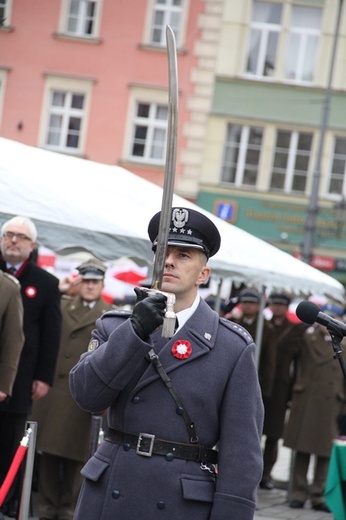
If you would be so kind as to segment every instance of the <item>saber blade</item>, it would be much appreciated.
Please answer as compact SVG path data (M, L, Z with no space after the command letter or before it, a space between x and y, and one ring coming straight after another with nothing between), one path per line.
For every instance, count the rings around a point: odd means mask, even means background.
M177 134L178 118L178 82L176 45L174 33L170 26L166 25L166 31L167 49L168 57L169 89L167 146L164 182L162 200L160 221L157 240L157 244L153 268L152 284L152 288L161 290L162 281L167 250L167 244L171 218L172 204L176 162Z

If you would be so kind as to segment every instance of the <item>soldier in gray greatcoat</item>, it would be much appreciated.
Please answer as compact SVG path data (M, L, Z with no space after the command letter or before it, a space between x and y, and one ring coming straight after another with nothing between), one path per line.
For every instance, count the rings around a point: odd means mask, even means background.
M330 336L326 328L321 325L306 330L300 345L300 351L298 361L297 375L293 388L291 411L286 429L284 433L284 446L295 450L290 507L295 508L303 508L306 501L310 497L312 509L319 511L330 512L324 501L324 491L333 441L338 436L337 418L343 411L345 400L345 383L342 371L338 362L333 356L333 350ZM316 456L313 482L309 485L307 476L311 455ZM329 313L327 309L323 309L325 313Z
M82 353L87 350L91 332L95 326L96 320L104 313L115 307L105 303L101 296L106 268L103 264L95 260L90 260L77 268L81 279L79 286L79 295L73 298L67 297L63 298L61 303L62 315L62 332L54 384L48 395L34 404L32 419L38 422L36 449L41 453L39 467L38 513L41 520L72 520L74 509L82 481L80 471L88 457L92 416L78 407L70 393L68 379L70 370L78 361Z
M137 289L139 297L132 313L109 312L98 320L90 342L90 349L70 372L70 385L73 396L82 408L94 413L108 408L108 432L105 440L83 468L84 481L75 514L75 520L131 520L139 518L146 520L172 519L187 520L253 520L257 487L262 475L261 437L263 418L263 407L254 356L255 346L251 337L241 326L219 316L198 294L198 286L206 282L211 272L206 260L218 251L221 237L215 225L201 213L188 208L173 208L161 290L174 294L178 328L171 339L164 338L159 327L163 322L167 296L159 293L147 296ZM148 231L155 252L160 218L160 212L150 220Z

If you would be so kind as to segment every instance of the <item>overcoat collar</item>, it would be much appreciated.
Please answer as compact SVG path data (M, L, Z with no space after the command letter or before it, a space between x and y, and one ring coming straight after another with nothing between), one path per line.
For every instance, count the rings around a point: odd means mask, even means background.
M311 357L316 364L322 364L330 362L331 359L333 359L333 349L331 341L326 342L324 338L324 334L321 329L318 329L311 334L306 334L306 339L309 346L310 352Z
M69 301L66 305L65 311L71 320L76 325L72 327L71 332L85 327L95 323L96 319L102 314L108 310L105 307L105 303L102 298L98 299L95 305L92 309L85 307L81 298L78 296Z
M198 358L207 354L214 348L216 340L219 320L219 315L214 311L201 299L198 307L196 311L188 320L182 328L170 339L162 338L160 330L154 332L151 337L154 351L158 354L162 365L167 373L172 371L192 362ZM185 359L179 359L175 357L172 352L172 347L175 342L181 340L185 340L191 343L192 349L191 355ZM159 377L155 368L150 364L137 385L135 390L137 391Z

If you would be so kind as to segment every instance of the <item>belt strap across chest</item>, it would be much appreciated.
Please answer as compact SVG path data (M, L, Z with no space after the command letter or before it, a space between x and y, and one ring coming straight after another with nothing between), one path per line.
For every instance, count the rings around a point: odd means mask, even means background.
M170 456L170 454L175 458L210 464L217 464L218 456L218 452L211 448L207 448L197 444L177 443L156 438L153 434L141 433L137 435L116 430L110 427L105 439L116 444L126 446L130 449L135 449L138 455L150 457L153 455Z

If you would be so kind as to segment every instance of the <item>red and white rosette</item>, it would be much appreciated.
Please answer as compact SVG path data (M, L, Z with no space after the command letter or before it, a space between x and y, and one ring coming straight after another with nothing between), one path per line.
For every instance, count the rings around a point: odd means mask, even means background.
M185 359L189 358L192 352L192 348L190 342L186 340L178 340L173 344L172 349L173 356L179 359Z

